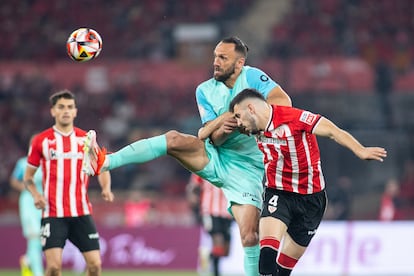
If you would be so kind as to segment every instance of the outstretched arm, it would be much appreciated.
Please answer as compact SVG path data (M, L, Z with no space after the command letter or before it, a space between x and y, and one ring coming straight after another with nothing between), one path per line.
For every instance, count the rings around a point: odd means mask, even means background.
M349 149L357 156L361 159L366 160L376 160L382 162L387 155L387 153L385 149L381 147L366 147L361 144L358 140L345 130L341 129L332 122L326 118L321 117L313 132L316 135L321 136L328 137L334 140L339 144Z

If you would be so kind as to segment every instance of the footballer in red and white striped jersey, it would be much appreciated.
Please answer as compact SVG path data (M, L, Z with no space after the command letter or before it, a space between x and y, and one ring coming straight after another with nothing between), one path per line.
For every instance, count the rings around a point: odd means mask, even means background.
M28 162L29 166L37 167L41 166L43 171L43 191L48 203L46 207L43 211L43 218L52 217L75 217L92 214L92 207L89 201L87 191L88 187L89 177L82 172L83 147L83 143L86 132L76 127L70 133L66 134L62 133L53 126L37 135L33 139L28 156Z
M195 174L192 174L191 177L190 182L195 185L200 187L201 192L200 196L200 200L201 204L200 209L201 215L207 215L211 216L228 218L232 218L230 214L227 209L228 205L227 200L222 190L212 184L206 180Z
M320 153L316 137L312 132L321 117L319 114L314 114L308 111L282 106L272 106L272 115L265 130L256 135L257 142L260 149L264 154L264 160L266 177L266 181L265 185L270 188L302 194L310 194L322 191L325 187L325 183L321 168Z

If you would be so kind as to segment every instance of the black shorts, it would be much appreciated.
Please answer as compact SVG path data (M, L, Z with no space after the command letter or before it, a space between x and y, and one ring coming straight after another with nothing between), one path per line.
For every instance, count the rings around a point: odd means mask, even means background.
M225 241L230 241L231 236L230 232L231 230L231 226L233 219L214 216L209 216L205 215L202 217L203 225L204 229L211 235L216 234L222 234L224 238Z
M295 242L302 246L307 247L315 234L318 227L322 219L326 209L327 201L326 192L322 191L314 194L305 195L273 189L266 188L264 196L263 207L261 217L273 217L279 219L285 223L288 227L287 232Z
M99 235L96 229L95 223L90 215L86 215L86 216L58 218L42 218L41 223L41 238L43 250L54 248L64 248L66 240L70 240L81 252L86 252L100 249L99 244Z

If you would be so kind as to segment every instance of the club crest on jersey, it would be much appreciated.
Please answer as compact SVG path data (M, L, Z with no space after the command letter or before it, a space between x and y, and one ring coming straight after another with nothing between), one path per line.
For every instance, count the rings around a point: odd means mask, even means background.
M301 115L299 120L302 122L307 123L305 124L311 125L313 124L317 117L318 116L308 111L303 111Z
M283 125L280 126L275 129L276 136L277 135L279 137L283 137L285 132L283 126Z
M48 139L48 144L51 145L55 145L56 143L56 139Z
M268 209L268 210L270 213L274 213L277 209L278 208L274 206L270 206L269 204Z

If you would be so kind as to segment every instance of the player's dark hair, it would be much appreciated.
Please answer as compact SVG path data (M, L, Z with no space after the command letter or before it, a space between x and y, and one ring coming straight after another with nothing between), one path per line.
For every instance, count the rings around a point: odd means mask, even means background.
M75 95L70 91L66 89L59 91L55 93L50 96L49 101L52 107L55 106L58 100L63 98L66 99L71 99L75 100Z
M233 98L229 105L229 111L233 113L234 111L234 106L239 103L248 98L256 98L265 101L265 100L264 96L255 89L249 88L247 88L243 90Z
M247 45L239 38L235 36L230 36L232 37L228 37L221 40L222 43L231 43L235 45L235 51L240 54L245 58L247 58L247 54L249 49Z

